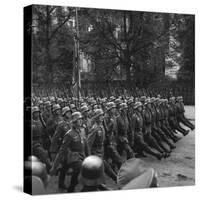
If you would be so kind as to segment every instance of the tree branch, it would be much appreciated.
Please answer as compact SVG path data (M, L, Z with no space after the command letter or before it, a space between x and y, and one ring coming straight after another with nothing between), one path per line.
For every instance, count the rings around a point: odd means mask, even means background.
M70 16L70 13L65 20L54 30L49 38L50 41L53 37L64 24L69 20Z

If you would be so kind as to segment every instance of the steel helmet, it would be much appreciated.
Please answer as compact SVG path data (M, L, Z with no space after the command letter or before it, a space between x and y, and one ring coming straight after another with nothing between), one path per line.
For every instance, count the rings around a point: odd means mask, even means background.
M47 101L47 97L42 97L42 101L44 102Z
M55 101L55 97L51 96L50 99L51 102L54 102Z
M94 111L94 115L93 118L95 119L101 115L105 114L104 113L102 109L97 109Z
M147 96L141 96L140 101L143 102L145 101L146 97Z
M110 97L110 101L112 101L116 99L114 98L116 97L112 96Z
M40 100L39 102L38 100L38 105L40 105L44 103L44 102Z
M153 102L159 102L160 100L160 98L155 98L155 101Z
M33 156L29 156L28 159L29 161L36 162L40 162L40 161L37 157L32 155Z
M113 108L116 108L116 106L114 102L108 102L106 107L108 111Z
M87 111L89 111L89 107L88 109L87 105L83 105L85 106L82 106L80 110L82 114L83 113Z
M51 102L50 101L46 101L45 103L44 101L44 106L47 107L47 106L51 106Z
M159 94L158 93L157 98L161 98L161 95Z
M157 176L155 170L152 168L150 168L148 169L140 175L136 177L136 178L132 180L127 184L123 187L122 186L122 190L139 189L143 188L147 188L158 187L157 177L155 176Z
M76 122L78 119L82 119L83 118L81 113L79 112L75 112L73 113L72 114L72 122Z
M148 99L145 99L144 105L150 104L151 103L151 99L150 98L146 98Z
M87 103L83 102L82 104L81 102L81 107L86 106L87 106Z
M144 105L139 101L134 104L134 109L136 109L141 106Z
M171 102L175 101L175 97L170 97L169 101Z
M58 105L59 104L63 102L65 101L61 98L58 98L57 101Z
M70 104L70 108L73 109L77 107L73 104Z
M67 106L63 108L62 109L62 115L65 115L65 113L71 111L71 109Z
M133 102L134 104L134 101L131 97L127 102L128 105L132 104Z
M150 99L151 103L154 103L155 101L155 97L153 97Z
M79 178L80 183L85 186L97 186L104 183L104 167L103 162L101 158L97 156L92 155L85 158L82 164L80 173Z
M39 112L40 112L40 110L38 106L34 106L33 108L32 106L32 113Z
M45 164L39 161L32 161L28 160L30 161L25 161L25 169L27 169L31 170L32 174L32 176L36 176L40 178L44 181L45 181L47 177L47 173L46 166Z
M119 109L122 110L129 108L128 107L126 103L122 103L119 105Z
M120 105L118 104L122 103L121 99L116 99L115 102L116 105Z
M168 104L168 99L164 99L166 104L167 102Z
M59 104L55 104L54 106L53 104L52 112L54 112L59 109L61 109L60 105Z
M178 101L183 101L183 97L181 96L179 96L175 99Z
M98 105L95 104L93 107L94 111L96 109L98 109Z

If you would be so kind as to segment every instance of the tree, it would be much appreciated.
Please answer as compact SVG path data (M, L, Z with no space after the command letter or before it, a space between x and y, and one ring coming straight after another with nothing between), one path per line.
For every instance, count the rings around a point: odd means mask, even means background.
M127 83L131 83L130 82L132 78L141 67L141 65L145 66L147 65L151 55L151 51L158 43L161 47L163 46L159 44L168 37L169 29L168 14L161 15L162 22L159 24L163 24L162 29L156 28L155 24L157 23L154 18L155 14L154 13L140 12L107 10L89 9L83 9L82 13L83 17L80 18L84 19L87 18L88 26L92 26L92 31L86 32L81 39L81 47L83 51L89 54L94 58L96 66L96 74L100 77L104 77L107 79L112 79L112 74L116 73L118 67L125 71Z
M64 7L53 6L33 5L33 18L32 22L33 38L33 81L42 84L46 84L50 85L54 83L59 83L63 81L68 77L68 80L72 72L73 48L73 35L70 26L66 23L70 21L69 20L74 9L68 9Z

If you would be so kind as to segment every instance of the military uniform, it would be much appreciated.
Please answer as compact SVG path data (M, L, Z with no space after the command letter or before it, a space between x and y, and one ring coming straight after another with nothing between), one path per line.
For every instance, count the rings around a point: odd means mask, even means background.
M134 155L133 151L130 146L128 140L128 133L130 133L129 128L130 128L129 125L128 117L124 114L121 113L117 118L117 149L120 155L122 155L123 151L125 151L127 155L127 159L134 157Z
M49 170L51 166L50 159L49 159L47 151L44 149L43 145L43 141L44 129L42 124L40 120L33 120L32 118L32 147L33 155L39 158L41 161L42 162L46 164L47 170Z
M163 104L164 104L164 99L161 105L160 103L159 109L160 107L161 117L161 121L160 119L161 124L161 128L168 138L171 139L175 144L178 140L176 136L175 136L173 132L169 129L167 125L166 114L166 109Z
M105 121L103 122L106 134L105 135L105 141L104 145L105 151L105 156L106 160L111 159L114 165L115 163L119 169L120 167L123 162L123 161L117 150L116 133L116 117L114 116L108 115L105 117Z
M63 119L64 120L60 120L57 126L54 134L51 141L51 147L50 149L51 153L57 153L62 143L64 136L68 131L71 127L70 121L66 121Z
M58 125L58 124L62 122L62 117L60 116L51 115L53 116L47 121L46 128L47 134L51 137L53 136Z
M56 170L61 162L66 159L67 161L68 169L71 168L73 169L73 173L71 179L71 184L68 190L70 192L72 192L75 188L75 187L78 183L78 177L83 159L90 154L90 153L86 138L81 132L82 131L78 128L72 127L65 135L61 146L59 152L56 157L54 162L53 169Z
M89 134L91 130L92 126L93 123L91 118L87 117L88 118L83 118L83 125L86 130L86 134Z
M91 131L87 138L89 147L90 147L91 153L92 155L96 155L102 158L104 155L104 147L105 135L105 131L103 125L95 123L91 129Z
M54 154L58 152L61 145L63 141L64 136L68 131L71 127L70 122L63 119L64 120L60 122L57 127L54 136L53 134L50 150L50 152ZM62 162L62 166L60 170L59 171L59 182L58 180L59 187L60 189L65 188L64 184L66 172L67 170L67 159L64 159Z
M177 114L177 120L182 123L186 126L188 127L192 130L194 129L194 125L184 116L185 108L184 110L184 105L182 101L178 101L176 102Z
M43 120L44 118L45 123L47 123L48 119L50 119L52 115L51 112L52 111L44 110L44 112L42 114Z
M157 138L160 136L161 140L162 140L171 148L169 149L174 149L175 147L169 140L163 131L162 132L161 125L162 117L161 112L158 106L159 105L155 105L151 104L153 105L152 108L153 109L155 109L155 115L156 119L154 125L154 127L153 127L155 138L158 133L159 136Z
M164 151L169 153L171 151L167 149L162 143L163 142L167 143L162 139L162 137L160 135L158 130L157 129L156 120L157 120L156 116L156 112L155 107L153 103L154 100L151 100L151 104L152 104L150 111L151 111L152 121L151 126L152 124L152 135L156 140L159 145Z
M143 116L144 124L143 131L144 135L144 139L151 147L155 149L161 153L163 153L163 149L159 145L155 139L152 135L152 118L150 109L149 109L145 106L143 110Z
M135 142L134 148L138 150L136 151L140 153L142 152L145 151L143 152L149 153L149 154L154 156L159 159L163 158L162 157L162 154L154 152L148 145L144 140L142 129L143 129L143 119L142 115L139 111L135 111L134 115L133 113L134 130L134 138L135 140L134 144Z
M112 169L111 167L104 158L104 146L105 136L105 132L104 128L102 124L99 124L95 123L92 128L91 131L91 132L88 136L88 144L90 148L91 154L91 155L95 155L103 159L105 171L107 175L113 179L116 183L116 179L117 177L115 173Z
M177 119L176 107L173 102L170 102L169 107L169 123L173 130L177 130L183 134L185 136L187 135L189 131L186 130L181 127L178 122Z

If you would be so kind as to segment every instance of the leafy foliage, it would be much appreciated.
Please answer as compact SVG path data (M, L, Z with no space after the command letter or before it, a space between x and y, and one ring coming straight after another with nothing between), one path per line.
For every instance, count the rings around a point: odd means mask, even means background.
M132 82L138 83L142 86L148 85L149 83L163 79L164 72L166 68L172 68L178 65L180 69L179 78L185 71L194 72L194 16L163 13L140 12L130 11L83 8L79 8L78 12L78 16L80 36L79 40L80 44L80 50L89 58L92 63L92 76L98 81L106 81L118 79L122 79L127 80L128 85ZM71 7L47 6L38 5L33 7L33 19L32 23L33 41L33 83L49 85L59 85L65 83L71 82L73 65L74 37L75 8Z

